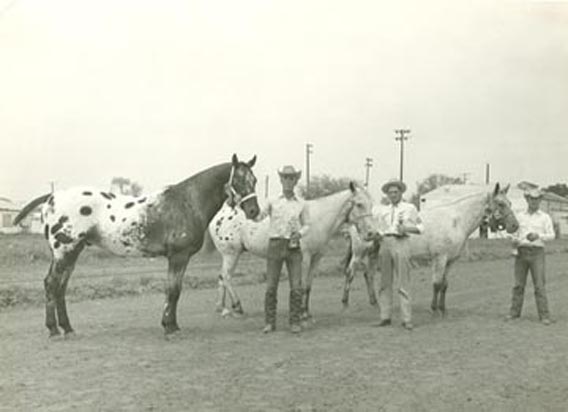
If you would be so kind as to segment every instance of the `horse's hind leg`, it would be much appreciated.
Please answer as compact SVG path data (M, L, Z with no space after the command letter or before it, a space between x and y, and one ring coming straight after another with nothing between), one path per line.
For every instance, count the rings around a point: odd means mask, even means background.
M448 274L454 262L450 260L445 267L442 281L440 285L440 295L438 304L438 308L444 317L446 313L446 294L448 287Z
M367 289L369 297L369 301L372 306L376 306L378 305L376 293L375 288L375 274L377 269L378 263L378 254L370 253L368 257L368 263L367 268L364 273L365 281L366 281Z
M438 311L441 310L440 304L440 300L441 292L445 277L444 274L446 269L447 259L445 256L439 256L434 259L432 265L432 273L433 295L431 305L431 309L434 314L438 314Z
M70 248L68 246L66 251L55 253L48 273L44 281L46 296L46 325L50 332L50 336L55 336L60 334L57 324L62 328L65 334L73 332L67 312L65 295L68 282L73 271L78 257L84 247L84 243L80 242Z
M350 262L345 271L345 278L342 302L344 308L348 308L349 304L349 297L350 289L351 285L356 273L356 266L353 261Z
M162 325L164 328L166 334L174 333L180 329L177 322L177 305L182 289L182 282L191 254L186 251L173 254L168 257L168 276L166 292L166 300L162 318Z
M305 282L303 282L304 291L303 292L303 298L302 307L301 320L305 321L312 318L309 308L310 304L310 300L311 290L314 275L318 265L322 257L321 253L317 253L310 256L309 263L306 274L305 278Z
M232 255L228 257L223 259L223 267L222 274L224 286L228 293L231 300L231 306L234 313L240 315L244 314L244 313L240 299L236 291L232 285L232 276L237 265L240 255Z

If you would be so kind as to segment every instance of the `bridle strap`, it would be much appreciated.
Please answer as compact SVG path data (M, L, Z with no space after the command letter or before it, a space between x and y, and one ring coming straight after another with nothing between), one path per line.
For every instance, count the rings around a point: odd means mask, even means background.
M252 192L247 195L243 197L236 191L233 185L233 182L235 169L234 164L231 168L231 170L229 180L227 184L231 193L234 196L232 197L237 199L237 200L232 207L240 206L241 204L249 199L257 197L257 194L254 192Z

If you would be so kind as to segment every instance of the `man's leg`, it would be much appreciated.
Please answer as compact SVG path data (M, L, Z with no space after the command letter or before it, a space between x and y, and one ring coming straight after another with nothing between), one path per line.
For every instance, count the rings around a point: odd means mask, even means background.
M380 284L378 298L380 310L381 325L391 321L392 300L393 264L393 258L391 252L391 246L387 239L381 247L379 254L379 262L381 274L380 279Z
M289 308L289 319L290 325L296 329L299 325L302 308L302 299L303 295L302 282L302 263L303 255L300 249L296 249L294 250L288 250L288 255L286 259L286 264L288 272L290 285Z
M276 324L277 293L280 275L283 263L282 242L278 239L271 239L269 242L267 257L267 282L265 298L265 320L266 326L271 326L274 331ZM265 329L266 332L270 331Z
M410 264L406 244L400 244L396 253L394 261L395 262L394 275L397 285L397 292L399 296L402 322L407 327L412 328L411 319L412 321L412 315L410 291Z
M545 287L545 257L544 250L543 250L536 253L531 260L530 265L530 269L533 282L537 309L540 320L544 321L545 319L549 320L550 315L549 313L548 302Z
M519 318L522 310L524 297L524 293L527 277L529 266L526 260L525 252L519 251L519 255L515 256L514 271L514 286L512 290L512 299L509 317L513 318Z

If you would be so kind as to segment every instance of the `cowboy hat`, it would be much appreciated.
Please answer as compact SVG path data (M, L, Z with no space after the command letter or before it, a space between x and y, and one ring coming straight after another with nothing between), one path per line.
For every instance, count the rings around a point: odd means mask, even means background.
M543 193L540 189L536 188L533 188L525 190L524 195L527 198L532 198L536 199L541 198L543 197Z
M389 188L393 186L396 187L403 193L406 191L406 184L401 181L397 179L392 179L390 180L384 184L381 189L383 193L387 193Z
M278 170L278 174L281 176L294 176L299 179L301 175L301 171L300 170L296 170L294 166L290 165L285 165Z

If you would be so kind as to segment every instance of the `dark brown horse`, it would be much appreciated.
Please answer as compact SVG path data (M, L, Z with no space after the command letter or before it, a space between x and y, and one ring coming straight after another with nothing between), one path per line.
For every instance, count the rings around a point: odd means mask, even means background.
M95 244L118 255L165 256L168 260L168 278L162 324L167 334L180 330L176 318L177 305L182 287L182 280L191 256L200 250L208 224L226 200L233 207L241 207L248 218L255 218L259 212L255 191L256 179L251 169L256 161L256 155L248 162L240 162L234 154L231 162L214 166L164 190L147 196L139 197L117 195L88 188L76 188L45 195L30 202L19 214L13 223L17 224L36 207L42 204L42 220L44 224L44 233L52 253L52 261L44 283L46 295L46 324L51 336L60 335L59 327L67 334L73 332L67 313L65 295L68 282L78 257L85 246Z

